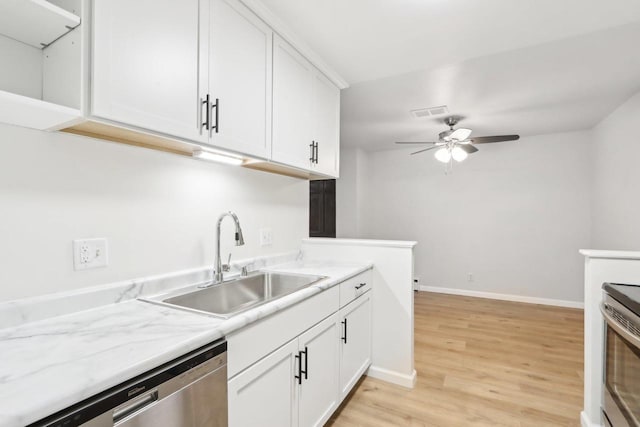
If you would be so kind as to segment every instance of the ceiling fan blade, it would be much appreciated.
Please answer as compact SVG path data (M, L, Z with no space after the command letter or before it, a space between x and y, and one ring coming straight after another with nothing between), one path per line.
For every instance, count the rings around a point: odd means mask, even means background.
M437 144L434 142L395 142L395 144L408 145L416 145L433 144Z
M477 148L470 144L457 144L459 145L456 145L469 154L475 153L475 152L479 151L478 148Z
M424 149L411 153L411 155L419 154L420 153L431 150L435 148L440 148L440 146L431 146L433 147L429 147L425 149Z
M471 138L470 141L474 144L489 143L502 142L518 140L521 137L518 135L503 135L501 136L495 136L477 137Z
M461 128L454 130L449 136L449 138L454 140L461 141L468 139L472 132L472 130L463 128Z

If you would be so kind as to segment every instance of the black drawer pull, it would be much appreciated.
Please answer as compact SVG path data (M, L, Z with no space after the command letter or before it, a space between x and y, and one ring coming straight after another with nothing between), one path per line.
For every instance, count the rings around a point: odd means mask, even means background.
M357 290L361 289L361 288L366 286L366 283L360 283L359 285L355 286L356 291Z

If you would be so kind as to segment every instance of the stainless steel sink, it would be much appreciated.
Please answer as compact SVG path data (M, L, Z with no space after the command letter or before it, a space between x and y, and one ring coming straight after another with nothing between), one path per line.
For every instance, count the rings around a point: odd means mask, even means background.
M309 286L323 279L321 276L273 273L260 273L255 275L226 282L162 300L164 303L207 313L226 318L230 317L241 312L289 294Z

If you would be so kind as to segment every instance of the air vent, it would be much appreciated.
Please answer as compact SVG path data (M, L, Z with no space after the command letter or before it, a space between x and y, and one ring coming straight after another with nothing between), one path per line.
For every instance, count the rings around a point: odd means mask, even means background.
M447 106L441 106L427 108L412 110L411 109L411 113L414 117L419 118L444 115L449 113Z

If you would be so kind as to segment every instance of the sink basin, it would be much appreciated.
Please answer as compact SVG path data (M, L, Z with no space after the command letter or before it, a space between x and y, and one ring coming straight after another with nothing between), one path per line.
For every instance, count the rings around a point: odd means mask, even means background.
M309 286L325 278L321 276L274 273L260 273L255 275L234 280L169 298L163 300L164 303L208 313L217 316L227 318L246 310L292 293Z

